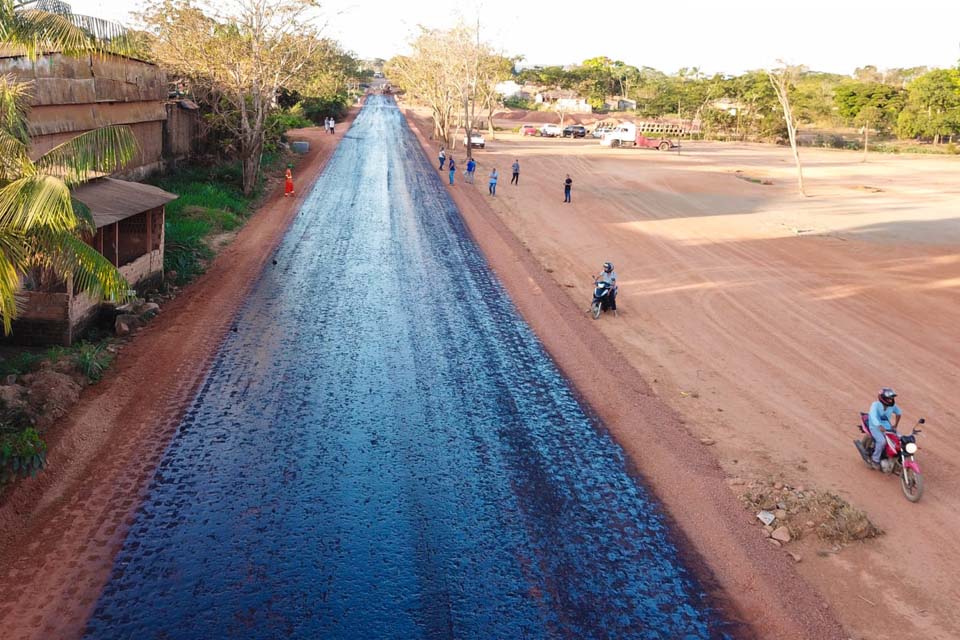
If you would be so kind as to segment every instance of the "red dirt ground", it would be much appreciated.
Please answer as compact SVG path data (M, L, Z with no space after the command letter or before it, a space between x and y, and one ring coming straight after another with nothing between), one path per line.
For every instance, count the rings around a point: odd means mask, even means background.
M4 640L63 640L79 637L105 582L152 473L235 314L296 213L300 203L356 114L355 109L332 136L318 128L291 132L292 138L310 141L310 150L294 168L298 197L282 198L282 183L202 276L187 288L120 353L115 365L98 385L88 388L68 418L48 433L49 467L38 478L20 483L0 500L0 627Z
M690 143L678 152L603 149L596 141L539 139L499 133L478 156L477 186L458 184L452 191L486 251L491 236L519 245L519 257L493 261L521 309L573 381L600 411L703 557L711 558L719 581L762 630L771 617L805 617L812 609L778 593L800 574L822 594L852 638L960 638L960 556L952 552L960 525L960 440L954 434L960 338L960 162L955 158L872 154L866 164L859 153L803 149L809 199L798 196L789 150L765 145ZM754 548L761 529L733 497L753 478L769 478L839 494L887 531L880 538L835 549L811 536L782 549ZM884 384L898 388L908 430L920 415L928 419L918 458L926 479L926 493L918 505L904 500L897 479L866 470L852 445L859 416ZM589 302L592 275L606 259L616 263L621 285L620 316L587 322L578 316ZM635 401L599 403L598 387L626 388ZM486 195L485 177L493 165L502 172L496 199ZM791 568L768 564L787 550L801 553L803 561ZM591 361L589 344L600 350L599 333L615 356ZM564 174L574 177L573 204L561 205ZM509 166L518 157L522 165L520 187L508 185ZM711 469L704 477L687 477L697 460ZM783 632L783 637L824 637L813 633ZM740 176L770 180L771 186L748 182ZM683 419L664 417L664 405ZM709 504L695 497L702 488Z

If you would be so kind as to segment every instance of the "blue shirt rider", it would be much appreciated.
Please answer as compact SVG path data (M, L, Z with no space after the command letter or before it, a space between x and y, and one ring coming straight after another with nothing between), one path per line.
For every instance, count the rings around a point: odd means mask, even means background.
M872 403L868 413L868 427L875 443L872 459L872 466L876 469L880 468L880 460L886 445L886 439L884 435L885 431L896 431L899 424L902 413L899 407L895 405L896 392L891 388L884 387L879 393L876 401ZM891 424L891 415L894 419Z

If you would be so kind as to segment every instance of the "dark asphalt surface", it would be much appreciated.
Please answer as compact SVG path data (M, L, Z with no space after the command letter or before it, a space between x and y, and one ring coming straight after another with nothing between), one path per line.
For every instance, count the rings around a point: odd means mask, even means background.
M727 628L681 561L663 517L645 489L628 473L623 452L586 413L527 325L521 320L473 242L444 186L391 102L372 96L335 153L280 248L247 300L156 473L88 627L87 638L263 638L346 639L723 638Z

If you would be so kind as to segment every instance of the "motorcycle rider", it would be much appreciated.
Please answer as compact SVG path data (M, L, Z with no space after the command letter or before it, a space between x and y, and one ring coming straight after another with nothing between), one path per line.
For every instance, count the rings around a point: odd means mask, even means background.
M605 262L603 265L603 269L598 281L609 283L611 290L609 296L609 307L612 311L616 311L616 297L618 290L616 282L616 274L614 270L614 265L610 262Z
M886 445L885 431L896 431L901 418L901 410L896 404L896 392L891 388L885 387L880 390L876 400L872 404L868 413L868 426L875 443L871 464L871 468L880 469L880 461ZM890 418L892 414L894 418L892 424Z

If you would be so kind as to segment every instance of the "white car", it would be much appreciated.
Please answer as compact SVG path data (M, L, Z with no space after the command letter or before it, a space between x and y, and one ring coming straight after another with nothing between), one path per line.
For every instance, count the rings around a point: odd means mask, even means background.
M473 131L470 136L470 146L474 148L478 148L485 149L485 140L482 134L477 131ZM464 139L464 145L467 145L467 137L465 134Z
M539 134L544 137L558 137L562 136L563 130L559 125L555 124L546 124L541 126L539 130Z

